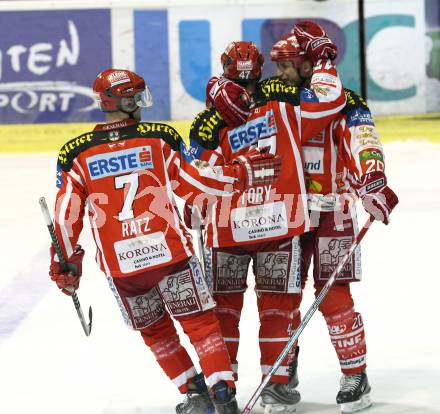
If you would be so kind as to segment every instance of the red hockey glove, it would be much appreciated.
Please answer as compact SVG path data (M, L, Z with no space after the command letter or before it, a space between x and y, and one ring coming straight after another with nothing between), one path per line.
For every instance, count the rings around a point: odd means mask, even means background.
M221 78L213 77L208 82L206 90L206 100L214 105L230 129L245 123L250 112L249 109L251 99L249 94L245 88L233 82L226 78Z
M240 180L243 184L243 189L246 189L250 187L270 184L279 177L281 170L281 164L282 158L278 155L274 155L268 152L269 147L261 149L251 148L246 154L240 156L232 162L240 165L242 174Z
M292 31L296 36L301 48L305 51L307 57L315 64L320 59L327 59L334 60L337 56L337 46L331 41L326 33L321 26L311 21L301 21L295 25Z
M62 271L60 263L54 260L55 254L55 250L52 245L50 249L51 261L49 272L50 277L65 294L70 296L74 290L78 289L80 278L82 274L82 262L84 255L84 251L80 245L76 245L73 254L68 260L68 265L69 271L65 272Z
M369 173L362 176L357 188L359 194L361 198L364 209L377 220L381 221L385 224L389 224L389 216L391 212L398 203L399 201L397 196L387 185L386 175L380 171L375 171L370 173Z

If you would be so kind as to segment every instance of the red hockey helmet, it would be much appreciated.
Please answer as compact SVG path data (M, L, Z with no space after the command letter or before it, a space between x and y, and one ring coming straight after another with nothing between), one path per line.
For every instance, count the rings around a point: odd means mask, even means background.
M112 112L121 111L127 113L131 113L140 107L148 107L152 105L152 98L151 93L143 78L131 71L120 69L107 69L99 74L95 80L93 86L93 90L100 107L103 112Z
M259 51L254 42L242 41L238 41L236 42L231 42L221 56L221 61L224 71L223 76L238 83L248 83L249 81L261 79L262 71L262 67L264 63L264 56Z
M298 69L301 65L307 58L304 51L302 50L296 37L294 34L289 34L284 36L276 43L273 46L270 53L271 59L276 62L286 61L290 61L293 63L294 67Z

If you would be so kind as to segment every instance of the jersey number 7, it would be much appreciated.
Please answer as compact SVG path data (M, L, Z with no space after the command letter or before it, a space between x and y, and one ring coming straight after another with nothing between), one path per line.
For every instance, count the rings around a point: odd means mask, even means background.
M139 173L132 173L127 175L115 176L115 188L120 189L124 188L125 197L124 202L122 209L118 214L118 220L123 221L134 218L133 204L135 199L136 194L139 186ZM128 191L125 191L125 185L129 185Z

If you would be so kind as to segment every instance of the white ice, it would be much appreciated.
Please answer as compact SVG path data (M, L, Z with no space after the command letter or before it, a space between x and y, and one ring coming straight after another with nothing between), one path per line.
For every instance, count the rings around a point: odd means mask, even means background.
M0 276L0 414L111 414L172 413L181 396L159 368L139 334L126 328L106 281L94 262L94 248L88 228L80 239L86 251L82 283L78 292L84 311L92 304L94 314L92 335L88 338L84 335L71 300L52 285L47 275L49 238L38 206L38 198L44 194L52 206L55 190L55 154L1 154L0 159L1 201ZM440 337L439 333L440 285L438 238L440 234L440 181L438 177L440 145L416 142L385 144L389 182L401 199L388 227L375 222L363 242L363 281L353 286L356 308L363 314L366 327L368 354L368 369L374 405L368 412L372 414L440 414ZM302 401L297 413L337 414L340 410L335 403L340 371L322 316L317 312L302 334L299 372ZM241 325L242 337L239 358L238 400L242 407L258 385L260 378L257 340L258 324L251 279ZM307 285L302 309L307 310L313 300L312 286Z

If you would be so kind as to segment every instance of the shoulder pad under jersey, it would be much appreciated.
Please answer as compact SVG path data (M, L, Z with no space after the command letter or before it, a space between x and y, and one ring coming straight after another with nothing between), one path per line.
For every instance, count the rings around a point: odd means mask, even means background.
M172 127L166 124L150 122L142 122L119 129L93 131L81 135L69 141L60 149L58 157L58 162L63 171L69 171L75 158L82 152L94 146L106 143L109 143L121 140L140 138L157 138L162 139L176 151L180 151L180 144L183 140L179 133Z
M351 111L360 108L370 111L364 99L353 91L349 89L345 88L344 89L344 90L346 98L346 103L345 107L341 110L341 113L346 114Z
M189 138L198 143L204 148L210 150L214 150L219 146L220 140L220 130L226 127L226 123L215 108L214 107L203 110L196 116L191 126Z
M278 78L276 77L272 77L266 79L262 81L257 84L257 92L253 95L255 103L255 107L261 105L268 101L274 101L285 102L290 104L296 106L300 105L300 88L293 86L287 85Z

